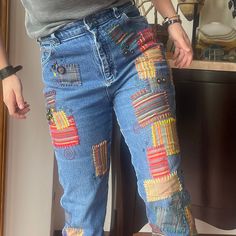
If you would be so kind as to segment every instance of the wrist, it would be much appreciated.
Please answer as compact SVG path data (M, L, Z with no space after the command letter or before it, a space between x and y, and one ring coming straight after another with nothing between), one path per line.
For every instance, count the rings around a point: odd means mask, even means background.
M15 74L17 72L23 68L21 65L14 67L11 65L9 65L1 69L0 70L0 80L3 80L8 77Z
M165 17L162 23L163 27L165 27L167 29L171 26L175 24L182 24L182 22L179 15L175 14L176 15L173 15L169 17Z

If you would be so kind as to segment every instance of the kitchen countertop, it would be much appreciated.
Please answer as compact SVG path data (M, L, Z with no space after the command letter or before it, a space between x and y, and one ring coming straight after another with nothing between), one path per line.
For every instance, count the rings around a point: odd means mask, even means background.
M191 65L185 69L202 70L206 70L221 71L225 71L236 72L236 63L229 62L225 62L207 61L193 60ZM174 65L173 61L172 59L168 59L168 61L170 65L172 68L176 68Z

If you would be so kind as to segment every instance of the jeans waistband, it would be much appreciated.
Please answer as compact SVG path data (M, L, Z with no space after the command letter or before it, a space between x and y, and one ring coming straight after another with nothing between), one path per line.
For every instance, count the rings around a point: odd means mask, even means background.
M134 1L130 1L118 7L113 7L99 11L93 14L87 16L83 18L69 23L47 36L41 37L37 39L37 42L41 45L54 43L56 44L66 40L70 38L76 37L86 32L87 32L87 27L88 27L92 28L105 23L111 19L118 18L120 18L123 12L125 12L130 6L134 5Z

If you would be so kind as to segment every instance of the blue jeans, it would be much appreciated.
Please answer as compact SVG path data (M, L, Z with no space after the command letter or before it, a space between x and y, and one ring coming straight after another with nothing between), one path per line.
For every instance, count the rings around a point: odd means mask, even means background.
M107 201L112 129L112 114L114 109L122 133L131 153L133 165L136 171L138 190L146 205L146 210L149 222L152 227L154 235L158 234L174 236L192 235L196 234L194 222L191 212L189 196L184 186L183 174L180 168L180 152L176 130L175 103L175 92L170 69L165 58L165 51L162 43L156 39L150 26L144 17L140 15L138 10L131 2L118 7L107 9L70 23L48 36L38 39L40 43L46 113L51 137L59 172L59 180L64 190L61 200L61 204L65 212L65 225L63 229L63 236L104 236L103 228Z

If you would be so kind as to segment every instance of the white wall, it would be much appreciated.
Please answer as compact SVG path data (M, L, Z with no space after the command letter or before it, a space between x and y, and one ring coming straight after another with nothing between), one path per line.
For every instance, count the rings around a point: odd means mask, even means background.
M52 188L53 168L53 151L50 146L50 142L47 121L45 117L45 113L43 101L41 76L39 62L39 50L34 41L30 39L25 35L24 24L24 13L19 0L11 0L11 25L10 60L14 65L21 64L24 66L24 70L20 73L23 85L24 96L31 106L31 111L26 120L16 120L12 118L8 118L7 159L7 171L5 217L5 226L4 235L7 236L50 236L51 218Z

